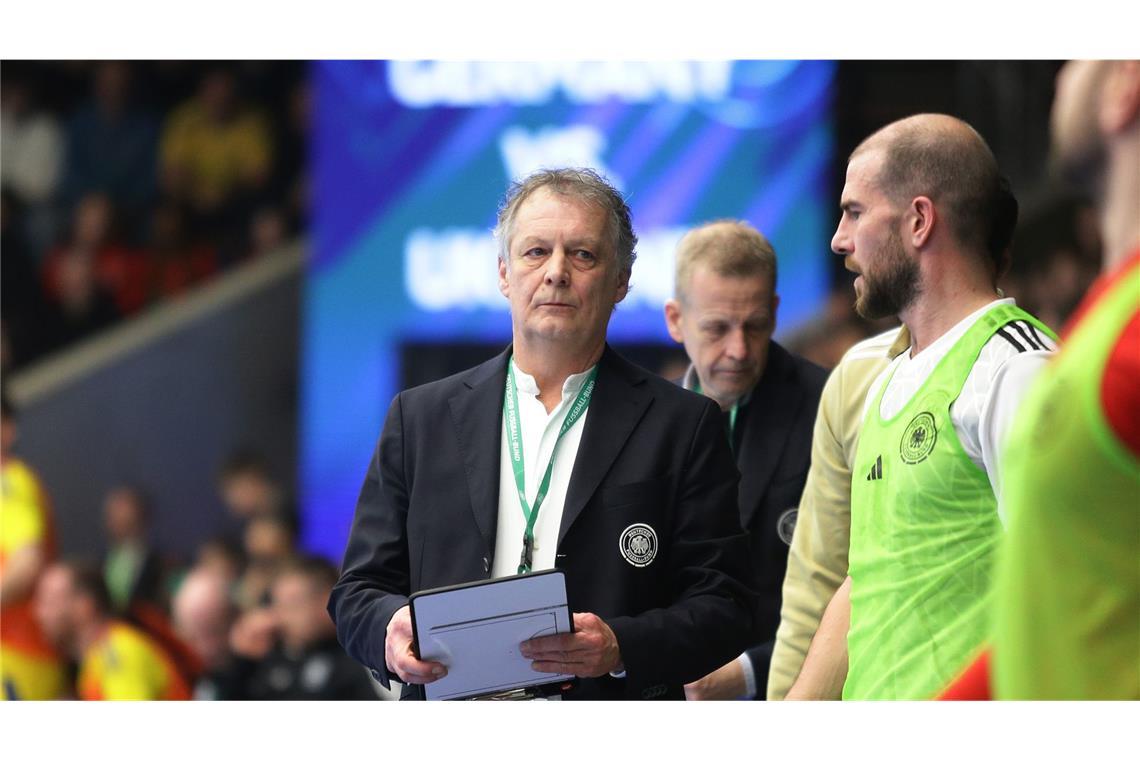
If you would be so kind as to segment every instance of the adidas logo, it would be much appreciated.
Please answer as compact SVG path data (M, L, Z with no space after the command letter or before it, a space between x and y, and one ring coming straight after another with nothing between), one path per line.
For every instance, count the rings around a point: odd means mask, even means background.
M881 455L878 456L874 465L870 469L870 471L866 478L867 481L879 480L883 479L882 466L882 460Z

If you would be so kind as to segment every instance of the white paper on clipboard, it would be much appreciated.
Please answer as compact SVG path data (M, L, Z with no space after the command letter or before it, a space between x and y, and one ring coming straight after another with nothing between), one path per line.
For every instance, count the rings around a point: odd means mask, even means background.
M570 675L535 672L519 651L519 645L529 638L571 632L571 626L563 572L555 570L516 576L487 582L425 592L413 596L411 604L420 659L438 661L448 668L447 676L424 687L428 700L458 699L569 680Z

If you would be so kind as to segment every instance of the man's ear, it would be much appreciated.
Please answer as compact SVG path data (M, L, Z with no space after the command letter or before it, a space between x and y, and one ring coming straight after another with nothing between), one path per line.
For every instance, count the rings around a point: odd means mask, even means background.
M1111 68L1104 82L1100 100L1100 110L1098 117L1101 127L1107 134L1112 135L1124 131L1135 121L1140 113L1140 61L1115 61L1110 64Z
M675 299L669 299L664 306L664 312L667 329L671 337L678 343L683 343L684 337L681 329L682 315L682 310L679 301Z
M919 249L926 245L932 236L938 219L935 207L931 199L925 196L917 196L912 201L908 209L906 234L909 238L911 244L914 248Z
M771 301L771 329L774 333L778 323L777 321L778 309L780 301L780 297L777 293L773 293Z
M499 289L503 296L509 298L509 283L507 265L504 259L500 258L498 262L499 285Z
M619 273L619 279L614 301L615 306L623 300L628 295L630 275L629 273Z

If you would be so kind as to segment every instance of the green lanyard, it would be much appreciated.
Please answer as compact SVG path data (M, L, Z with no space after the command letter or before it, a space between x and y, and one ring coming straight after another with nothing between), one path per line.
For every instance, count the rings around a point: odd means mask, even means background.
M729 423L727 436L731 451L735 455L735 446L734 437L735 427L739 406L739 401L733 403L733 405L729 411ZM699 381L694 384L693 390L699 394L704 395L701 388Z
M528 504L525 494L525 470L518 414L518 400L516 384L514 377L514 362L512 358L509 366L504 399L504 417L507 429L510 455L521 508L527 522L523 542L523 548L517 573L522 575L531 571L534 543L534 527L542 504L548 492L557 448L564 435L584 413L589 403L595 385L597 367L591 371L564 419L552 451L550 459L537 492L533 509Z

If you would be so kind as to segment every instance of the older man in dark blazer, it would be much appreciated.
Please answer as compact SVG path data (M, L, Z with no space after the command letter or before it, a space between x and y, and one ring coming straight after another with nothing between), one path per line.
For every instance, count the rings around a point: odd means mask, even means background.
M386 685L392 676L405 683L404 697L422 696L420 686L447 675L443 663L419 661L412 652L408 596L417 590L553 567L564 569L575 632L533 640L522 647L536 671L574 674L580 678L566 698L640 699L683 698L683 685L727 660L755 638L756 599L736 507L737 476L716 405L664 381L622 359L604 341L610 314L627 292L636 241L625 202L606 182L589 170L540 171L512 188L499 215L499 287L510 302L514 340L508 351L475 369L402 393L393 401L358 503L341 576L328 604L344 648Z
M754 583L761 595L757 638L745 653L685 688L689 699L718 699L765 696L769 666L780 615L781 590L799 502L808 471L814 422L827 371L790 353L772 340L779 298L776 292L776 255L767 238L744 222L724 220L696 227L678 245L674 298L665 305L666 324L673 338L683 344L692 363L682 385L715 400L722 411L724 427L741 474L739 489L740 522L748 534Z

